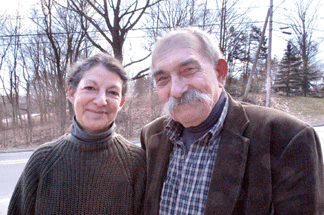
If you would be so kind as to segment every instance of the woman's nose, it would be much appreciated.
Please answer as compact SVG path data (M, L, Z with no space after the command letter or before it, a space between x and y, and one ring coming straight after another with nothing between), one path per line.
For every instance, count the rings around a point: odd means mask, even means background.
M106 92L103 92L99 91L96 96L94 100L95 103L99 106L103 105L107 105L107 99Z

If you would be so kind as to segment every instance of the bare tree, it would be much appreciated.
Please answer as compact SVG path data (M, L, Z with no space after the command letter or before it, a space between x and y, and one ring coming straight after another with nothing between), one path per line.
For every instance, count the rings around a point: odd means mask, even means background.
M214 31L219 42L219 46L224 55L224 57L228 63L229 67L227 79L226 89L233 94L240 95L241 91L239 88L240 82L238 82L237 77L242 76L242 81L246 80L250 66L250 55L258 48L250 46L253 40L251 36L252 28L248 14L251 9L251 6L246 4L246 2L239 0L216 0L216 12L217 14L215 22L218 24L218 28ZM238 69L242 63L246 65L246 69ZM232 83L234 86L232 89Z
M4 41L5 43L8 42L7 47L5 44L5 50L3 51L1 63L1 72L4 65L5 65L5 70L7 74L3 73L1 75L1 79L3 88L2 92L6 97L2 96L3 104L4 108L6 109L6 102L10 103L10 115L5 109L6 113L7 123L7 127L9 127L9 121L12 126L13 136L15 141L18 122L18 119L22 119L19 110L20 105L19 94L19 86L20 82L19 71L19 64L18 66L19 58L19 52L21 45L21 40L20 36L21 32L21 20L18 12L16 18L12 23L10 19L7 23L7 32L10 38L9 41Z
M79 18L53 0L43 0L40 2L41 10L41 14L38 14L36 10L33 19L34 22L37 26L41 42L47 44L42 50L40 58L37 54L37 58L34 62L42 60L35 65L40 65L40 69L35 70L35 79L41 82L49 92L42 93L42 95L52 95L48 101L59 121L60 129L60 133L65 132L66 120L66 110L67 104L65 82L66 72L69 66L82 55L84 46L85 33L81 28ZM44 107L48 105L44 99Z
M319 15L320 1L314 0L309 0L305 1L301 0L294 0L294 4L291 8L286 18L288 19L290 28L294 31L294 39L297 49L302 60L302 68L299 73L300 79L300 83L304 96L308 95L311 83L316 77L316 70L313 69L316 63L316 56L318 53L318 45L323 41L323 37L321 38L315 38L314 33L319 21Z
M207 0L196 1L190 0L180 0L178 1L162 1L158 3L156 7L150 8L146 21L144 24L146 30L146 34L150 37L150 42L147 47L151 47L155 40L165 32L177 27L196 26L201 28L209 32L214 28L214 19L215 19L213 11L209 8Z
M0 51L1 58L0 61L0 71L1 69L3 64L9 48L11 44L12 40L12 37L6 36L7 30L6 21L7 23L8 18L5 14L1 14L3 15L0 15L0 31L2 35L0 38L1 43L2 45ZM1 73L0 76L1 78Z
M5 89L5 84L4 75L2 69L5 59L12 41L12 37L7 37L5 36L7 32L6 22L8 18L5 14L1 14L3 15L0 15L0 31L3 36L0 37L1 44L4 44L1 46L0 53L0 76L1 84L2 82L0 89L3 89ZM1 95L2 101L2 102L0 105L0 127L1 129L3 122L4 117L5 119L6 111L6 103L4 98L5 97ZM2 90L1 91L2 94Z
M28 64L26 60L25 54L23 51L23 49L21 49L21 61L22 73L24 85L24 89L26 93L26 97L25 95L26 101L26 106L24 107L20 107L20 109L24 111L26 113L27 117L27 121L26 125L22 125L25 129L26 144L30 144L33 141L32 136L33 127L32 112L31 90L32 73L29 70Z
M216 0L216 8L218 16L217 17L217 23L219 23L219 27L217 32L218 32L219 45L221 50L224 54L225 58L227 55L228 49L231 45L231 43L233 32L243 32L248 30L249 26L246 22L249 21L247 15L250 10L250 7L246 7L246 9L242 10L241 7L244 1L240 0ZM235 31L231 30L234 28Z
M161 0L156 0L151 3L150 0L140 1L141 0L123 1L102 0L102 2L95 0L70 0L70 9L78 14L81 18L81 24L87 35L87 37L92 44L102 52L107 52L112 54L123 63L123 46L128 34L141 19L147 9L151 7ZM85 27L87 22L91 25L91 31ZM96 39L99 34L100 40ZM109 50L110 47L113 53ZM104 42L100 41L104 39Z
M4 88L5 93L11 105L12 114L11 119L12 117L12 122L14 127L17 126L17 121L20 116L19 109L19 91L20 77L18 73L18 67L19 51L21 47L20 37L21 27L20 17L18 14L15 20L15 24L12 27L13 37L14 37L13 41L13 45L11 48L12 57L8 58L7 59L7 64L9 72L9 84L8 88Z
M191 0L182 0L176 1L162 1L153 7L150 8L143 24L147 38L146 42L143 47L146 50L151 54L151 48L155 42L157 38L166 32L174 28L180 27L191 26L196 26L209 32L211 32L214 27L215 14L212 9L208 6L209 2L208 0L201 0L197 1ZM149 68L145 68L136 75L133 80L144 77L144 76L148 75Z

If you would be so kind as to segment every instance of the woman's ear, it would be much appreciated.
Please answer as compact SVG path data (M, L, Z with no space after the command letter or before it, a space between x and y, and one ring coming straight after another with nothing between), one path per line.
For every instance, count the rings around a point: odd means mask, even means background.
M72 86L69 86L68 89L68 99L73 105L74 103L74 102L75 96L74 98L75 91Z
M221 85L222 83L222 87L225 83L225 81L227 74L228 70L228 66L227 62L223 59L219 59L217 65L216 70L218 74L219 80L218 80Z
M125 98L122 98L120 105L120 108L123 106L126 100Z

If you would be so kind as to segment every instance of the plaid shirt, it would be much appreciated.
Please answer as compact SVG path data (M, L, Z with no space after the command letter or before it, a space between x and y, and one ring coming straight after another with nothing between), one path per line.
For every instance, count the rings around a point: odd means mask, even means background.
M167 134L174 145L173 150L170 156L169 164L166 178L164 180L160 203L160 209L159 213L162 215L178 215L191 214L195 215L204 214L210 182L216 157L220 139L220 133L227 113L228 105L228 99L226 95L226 101L218 122L214 125L215 126L197 141L191 145L189 151L186 150L181 136L183 128L181 124L170 119L170 120L167 126Z

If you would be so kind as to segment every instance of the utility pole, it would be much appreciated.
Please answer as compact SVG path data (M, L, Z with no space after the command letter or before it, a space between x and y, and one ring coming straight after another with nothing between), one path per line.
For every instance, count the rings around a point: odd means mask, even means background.
M267 13L265 22L263 28L263 30L261 36L261 40L259 42L258 48L255 57L251 73L250 74L246 87L244 94L242 97L243 99L243 101L247 101L247 97L251 86L253 76L255 72L261 47L263 42L266 29L268 21L270 10L270 8L269 8Z
M267 77L266 94L266 107L270 107L270 103L271 87L271 57L272 39L272 26L273 8L273 0L270 0L270 15L269 32L269 38L268 49L267 66Z

